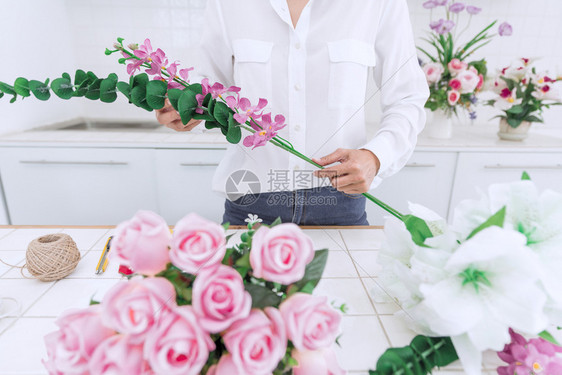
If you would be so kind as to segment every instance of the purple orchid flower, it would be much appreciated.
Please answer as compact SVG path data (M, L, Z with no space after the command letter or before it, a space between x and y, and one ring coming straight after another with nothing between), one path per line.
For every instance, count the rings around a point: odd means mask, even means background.
M513 33L513 28L509 23L505 22L499 26L498 32L500 36L511 36Z
M165 70L168 64L168 60L165 54L161 49L157 49L157 50L149 55L148 60L150 62L151 68L147 69L145 73L152 75L160 74L163 69Z
M556 353L562 353L562 348L547 341L542 338L527 340L522 336L510 329L509 332L512 340L511 344L507 344L502 352L498 352L498 356L509 365L498 367L497 371L499 375L526 374L536 374L540 373L551 374L562 374L562 358L558 357Z
M439 5L433 0L429 0L422 4L425 9L432 9L437 7Z
M475 6L467 6L466 10L467 10L468 13L472 15L476 15L480 13L482 10L483 9Z
M437 5L440 6L446 6L449 2L451 0L434 0Z
M133 59L127 66L127 70L128 74L132 75L138 70L140 70L141 65L146 62L147 62L153 52L151 44L150 39L147 38L142 45L139 46L138 49L134 50L133 53L138 59ZM130 57L128 54L123 53L123 56L127 58Z
M260 120L254 120L252 124L252 128L257 131L251 135L246 137L243 142L244 146L254 148L258 147L263 146L270 140L276 136L279 130L280 130L286 126L285 121L285 117L281 115L277 115L272 123L271 113L269 113L262 116Z
M465 4L458 2L456 3L454 3L449 6L449 11L457 14L461 12L466 8Z
M260 98L257 106L252 106L250 100L246 98L241 98L237 92L237 98L230 96L225 99L226 102L229 107L234 110L238 110L238 113L234 114L234 118L239 124L244 124L250 117L255 120L259 119L262 115L262 110L267 106L268 102L266 99Z
M209 80L206 78L202 80L202 85L205 89L207 93L211 93L213 98L215 99L222 96L223 95L228 92L236 93L240 92L241 89L239 87L235 86L226 87L220 83L219 82L215 82L212 86L209 84Z

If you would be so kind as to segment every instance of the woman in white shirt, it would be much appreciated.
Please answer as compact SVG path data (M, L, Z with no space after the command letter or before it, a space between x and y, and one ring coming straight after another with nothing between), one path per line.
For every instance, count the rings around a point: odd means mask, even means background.
M425 122L424 104L429 94L425 77L418 64L406 0L208 0L200 51L201 62L194 67L200 75L222 83L226 86L234 85L242 88L241 94L256 103L259 98L266 98L269 102L266 112L285 115L288 124L279 134L305 155L312 157L323 166L334 165L320 171L298 158L269 144L252 150L241 145L230 145L213 178L213 189L226 196L224 221L242 225L249 214L256 214L267 223L279 216L285 221L306 225L366 225L365 200L360 194L374 188L385 178L399 171L409 159ZM380 129L372 139L366 139L364 105L375 93L367 93L367 80L371 69L378 87L383 111ZM200 123L193 121L184 126L175 111L169 106L157 113L159 122L178 131L191 130Z

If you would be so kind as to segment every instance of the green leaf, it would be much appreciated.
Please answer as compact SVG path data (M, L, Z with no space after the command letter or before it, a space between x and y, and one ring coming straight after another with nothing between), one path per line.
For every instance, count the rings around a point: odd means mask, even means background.
M16 95L16 93L13 86L12 88L12 86L2 82L0 82L0 91L2 91L7 94L12 95Z
M237 123L234 119L232 113L229 113L228 125L228 129L226 137L227 141L232 144L237 144L241 141L242 134L241 130Z
M231 110L225 103L217 101L214 107L213 115L217 122L226 127L228 127L228 123L229 115L231 112Z
M526 117L525 116L524 121L533 122L541 123L544 121L540 117L532 115L530 115Z
M549 332L545 330L540 333L539 332L539 337L555 345L560 346L562 346L557 341Z
M87 74L82 70L78 69L75 74L75 78L74 82L76 86L78 86L76 90L74 95L78 97L82 97L83 96L87 93L87 89L89 82L89 78Z
M68 78L56 78L51 84L51 88L56 95L60 98L66 100L72 98L74 93L73 86Z
M147 92L146 99L149 106L154 109L162 109L165 104L166 95L167 91L167 83L159 80L153 80L147 83L146 90Z
M193 119L197 120L210 121L214 121L214 117L206 112L202 113L204 114L194 113L193 115Z
M522 174L521 180L531 180L530 176L525 170Z
M130 77L130 84L131 88L139 87L146 88L147 85L149 81L149 77L146 73L144 73Z
M48 100L51 96L49 86L48 87L45 83L35 80L30 80L29 85L30 89L34 96L39 100L44 101Z
M185 125L191 120L197 106L198 105L196 97L197 94L193 91L189 90L184 90L178 101L178 111L180 115L183 124Z
M130 100L130 86L128 83L121 81L117 83L116 88L125 96Z
M416 245L421 246L425 246L424 242L428 238L434 237L429 227L426 222L422 219L412 215L406 215L403 217L403 221L413 240Z
M250 253L248 252L240 258L235 262L235 265L239 267L251 267L250 260Z
M171 89L169 90L168 91L168 99L170 102L173 108L177 111L178 109L178 101L183 92L182 90L178 89Z
M100 100L105 103L110 103L114 102L117 98L116 87L118 79L116 74L112 73L107 78L102 80L100 84Z
M63 74L62 72L62 76L61 74L62 78L63 78L71 82L72 82L72 78L71 77L68 73L64 72Z
M271 228L282 223L282 221L281 217L277 217L269 226Z
M185 89L191 91L197 94L202 94L202 85L198 83L194 84L191 84Z
M524 120L516 118L508 117L507 119L507 123L513 128L517 128L522 122Z
M205 124L205 128L208 129L221 128L221 126L218 122L212 121L206 121Z
M14 85L14 89L16 93L23 97L29 97L30 95L29 81L25 78L21 77L18 77L15 81Z
M487 220L471 232L467 239L468 240L481 231L492 226L504 227L503 226L505 221L506 211L506 206L504 206Z
M510 114L517 115L523 113L524 109L522 105L516 105L507 110L506 112Z
M4 95L4 94L1 90L0 92L0 97L1 99Z
M91 71L88 73L91 82L88 86L87 91L85 95L86 98L92 100L99 100L100 98L100 88L102 80L102 79L97 78L97 77L93 79L93 82L91 79L96 75L90 76Z
M316 287L321 278L325 268L329 253L327 249L315 251L314 259L306 266L305 273L304 277L299 281L293 284L300 291L304 291L305 286L311 282L312 287L312 291Z
M137 106L144 109L148 111L152 111L152 107L150 107L146 101L146 87L141 85L142 86L137 86L132 89L131 92L131 102Z
M282 298L270 289L263 286L249 283L245 285L245 290L251 295L252 301L252 308L258 308L262 309L269 306L278 307L280 303Z

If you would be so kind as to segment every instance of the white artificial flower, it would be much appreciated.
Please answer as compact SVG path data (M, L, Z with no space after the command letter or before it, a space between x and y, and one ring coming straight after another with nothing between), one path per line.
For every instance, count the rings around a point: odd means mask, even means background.
M434 284L424 284L419 287L425 299L422 303L436 314L437 318L429 322L430 329L438 335L453 336L466 335L473 346L480 351L491 349L498 351L511 339L507 329L511 328L532 334L536 334L545 329L548 321L543 312L546 298L537 282L540 275L540 268L535 254L526 247L526 238L521 233L493 226L483 230L469 240L462 243L450 258L444 268L450 276Z
M547 190L540 194L536 186L531 180L502 184L494 184L489 187L487 196L482 194L481 200L467 200L460 203L455 209L453 223L453 229L465 238L478 226L503 207L506 206L506 216L504 226L520 232L527 238L527 246L534 251L537 256L541 267L540 276L542 286L548 297L546 308L552 324L562 325L562 261L562 194Z
M558 85L546 84L541 86L537 86L537 88L532 94L532 96L540 100L550 100L556 102L562 102L562 91Z
M435 83L440 81L444 72L444 68L442 64L437 62L431 62L433 63L428 63L423 66L423 70L426 76L427 82L431 84Z
M505 90L506 94L502 93L496 100L494 104L494 107L500 110L505 111L506 111L512 108L513 106L518 105L522 103L522 98L517 98L516 93L516 89L514 89L511 93L507 92L510 90Z
M256 215L250 213L249 215L248 213L248 218L245 219L245 222L251 224L260 223L264 221Z
M480 81L479 75L472 70L466 70L459 73L456 78L461 82L461 87L460 92L463 94L469 93L473 93L476 89Z

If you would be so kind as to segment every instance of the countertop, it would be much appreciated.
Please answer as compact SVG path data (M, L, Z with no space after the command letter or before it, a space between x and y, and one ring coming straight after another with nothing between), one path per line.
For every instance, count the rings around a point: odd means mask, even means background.
M0 263L0 296L17 298L21 305L20 311L0 321L0 375L46 374L40 360L46 356L43 340L44 335L55 330L54 320L63 310L73 307L86 307L92 297L98 299L120 279L116 263L110 263L104 275L96 276L94 271L107 237L112 233L114 227L0 227L0 260L13 265L23 265L26 248L30 241L42 235L57 232L67 233L75 240L82 255L82 259L73 273L63 280L47 283L23 277L19 268L10 267ZM368 369L375 367L376 359L390 346L404 346L415 336L402 320L393 315L400 308L382 291L377 280L379 269L376 260L384 235L380 228L347 229L304 229L311 237L317 249L329 248L330 252L324 276L317 288L316 293L329 296L330 300L339 303L345 302L349 309L342 322L343 333L337 353L340 364L351 374L366 375ZM485 375L491 375L501 363L495 353L485 353ZM459 363L454 363L446 369L434 372L440 374L463 374Z
M110 130L53 130L58 126L49 126L10 134L0 135L0 147L101 147L134 148L213 148L225 149L228 144L223 135L217 130L208 131L203 129L197 129L192 132L179 132L163 127L152 129L124 131L120 129ZM562 152L562 127L546 127L540 124L533 125L527 139L521 142L505 141L499 139L496 134L498 129L497 124L481 125L464 125L456 124L453 128L453 137L449 139L437 139L426 137L423 132L419 138L416 150L432 152L479 151L504 152Z

